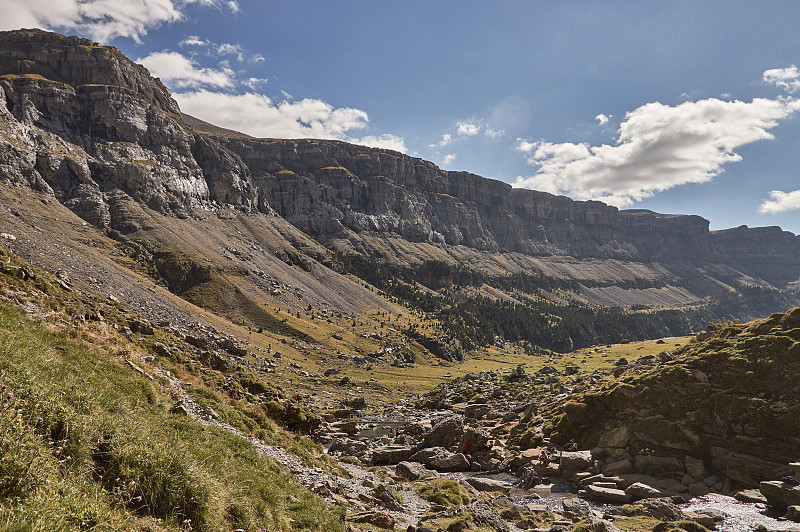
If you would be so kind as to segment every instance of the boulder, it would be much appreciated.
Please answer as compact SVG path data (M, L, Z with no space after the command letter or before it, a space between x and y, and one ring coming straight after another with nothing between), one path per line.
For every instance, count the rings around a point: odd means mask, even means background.
M416 449L405 446L383 446L373 450L371 454L371 461L373 465L394 465L409 459Z
M373 525L380 528L393 530L396 522L395 519L385 512L363 512L349 516L349 521L356 523L365 523Z
M651 475L665 475L678 473L683 474L685 471L683 462L679 459L674 457L637 455L635 461L635 466L637 471Z
M478 477L469 477L464 480L478 491L483 492L497 492L508 493L511 486L508 482L505 482L488 478Z
M684 459L684 463L685 469L687 474L691 475L694 479L701 479L707 477L707 471L705 465L703 461L687 455Z
M420 463L409 461L403 461L398 463L395 469L396 475L411 481L415 481L422 477L432 475L434 472L426 468Z
M665 490L639 482L632 484L625 489L625 492L630 496L632 500L647 499L654 499L666 497L673 494L665 491Z
M626 447L631 437L631 431L626 427L618 427L602 434L599 439L597 446L605 448L622 448Z
M356 456L366 451L368 444L364 442L343 438L337 438L332 441L329 447L329 452L340 452L345 455L350 456Z
M592 467L593 463L592 456L590 451L575 451L573 452L564 452L561 454L559 462L560 470L564 471L568 470L576 472L584 471Z
M631 473L635 471L634 465L632 461L627 459L611 462L603 466L602 470L603 474L610 475L617 475Z
M465 407L464 412L464 417L467 418L480 419L486 416L490 412L491 408L488 404L476 403L478 404L470 404Z
M470 470L470 463L466 456L460 453L451 453L447 451L434 457L429 464L432 469L441 472L447 472L466 471Z
M592 508L590 504L584 500L579 498L566 498L562 500L562 504L564 512L568 517L579 518L590 515L592 512Z
M759 490L755 489L747 489L735 493L734 497L741 502L750 503L756 503L767 504L767 500L764 496Z
M688 492L692 497L702 496L706 495L712 491L707 485L699 482L688 485Z
M624 491L619 489L599 487L593 484L586 486L586 491L589 497L594 500L611 503L624 504L630 501L630 496Z
M713 448L711 452L715 454L715 468L725 471L725 475L733 480L739 481L747 487L759 486L759 482L782 477L791 473L791 468L784 463L778 463L766 460L750 455L738 453L721 453L718 448Z
M788 520L796 522L800 522L800 505L794 505L788 507L786 513L784 517Z
M669 498L658 498L645 500L639 503L643 509L639 512L643 515L666 521L677 521L685 518L684 514L678 506Z
M373 493L374 497L380 501L388 509L392 511L402 512L405 509L395 493L383 484L380 484L374 488Z
M790 506L800 505L800 486L793 486L780 481L762 481L759 485L759 490L767 500L768 504L779 509L784 509Z
M609 521L595 517L590 517L587 526L587 530L594 532L622 532L622 530Z
M426 447L438 447L451 448L457 446L460 441L464 431L464 427L462 419L457 417L450 417L441 421L434 426L429 433L424 436L423 440Z

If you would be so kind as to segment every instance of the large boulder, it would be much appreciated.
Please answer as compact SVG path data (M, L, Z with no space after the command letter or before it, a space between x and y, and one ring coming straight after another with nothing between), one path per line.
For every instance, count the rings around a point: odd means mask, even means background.
M478 491L485 492L499 492L508 493L511 487L509 483L488 478L478 477L469 477L464 480Z
M635 461L635 466L637 471L655 476L662 475L678 474L683 474L685 470L683 462L676 457L637 455Z
M794 486L790 484L779 481L762 481L759 485L760 492L766 497L768 504L780 509L785 509L791 506L800 505L800 486Z
M445 472L468 471L470 468L470 463L466 456L460 453L451 453L448 451L444 451L431 459L429 464L432 469L441 472Z
M428 469L420 463L411 461L402 461L397 464L395 470L396 475L411 481L415 481L422 477L432 475L434 472Z
M559 463L561 471L568 471L579 472L588 470L592 467L593 463L591 451L575 451L573 452L563 452L560 457Z
M670 496L676 493L653 486L639 482L632 484L625 489L625 492L630 496L632 500L649 499L656 499Z
M632 473L636 470L635 469L632 461L628 459L620 460L608 463L602 467L602 473L608 475L616 475Z
M383 529L393 530L396 522L394 518L385 512L364 512L349 516L349 521L356 523L367 523Z
M605 502L619 504L624 504L630 501L631 497L623 490L607 487L602 487L595 484L587 485L585 489L589 498L602 502Z
M757 457L745 454L737 453L731 453L721 457L715 457L714 462L715 468L725 471L726 476L743 484L752 487L759 486L759 482L770 479L780 478L791 473L792 468L784 463L779 463L761 459Z
M599 439L597 446L605 448L622 448L626 447L632 435L630 429L627 427L618 427L602 434Z
M416 449L406 446L383 446L373 450L371 454L371 461L373 465L394 465L409 459Z
M464 410L464 417L469 418L480 419L484 417L491 411L491 407L487 404L481 403L467 405Z
M441 421L434 426L429 433L424 436L423 441L426 447L436 447L453 448L457 446L461 440L464 430L463 420L458 417L450 417Z

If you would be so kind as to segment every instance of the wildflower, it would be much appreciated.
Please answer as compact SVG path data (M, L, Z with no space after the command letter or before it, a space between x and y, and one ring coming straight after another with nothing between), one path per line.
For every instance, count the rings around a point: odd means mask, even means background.
M14 396L13 392L7 392L6 396L10 399L14 397Z
M36 421L37 423L41 423L43 422L43 418L40 416L38 417L37 417Z
M30 424L26 424L25 427L25 429L31 429L31 425Z

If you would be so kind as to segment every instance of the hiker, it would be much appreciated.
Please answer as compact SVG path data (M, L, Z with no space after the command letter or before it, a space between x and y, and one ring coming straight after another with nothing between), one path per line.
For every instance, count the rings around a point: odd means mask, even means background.
M539 460L541 465L545 467L549 465L550 461L550 457L545 449L542 449L539 456Z
M571 439L567 445L565 449L565 450L569 452L573 452L578 451L578 446L576 442L572 439Z

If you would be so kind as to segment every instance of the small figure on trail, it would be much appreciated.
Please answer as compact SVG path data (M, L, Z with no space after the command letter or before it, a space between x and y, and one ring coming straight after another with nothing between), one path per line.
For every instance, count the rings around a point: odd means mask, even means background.
M578 450L578 446L576 442L575 442L572 438L566 446L565 450L569 452L579 451Z
M545 467L549 465L550 461L550 457L547 452L546 449L542 449L539 456L539 460L541 465Z

